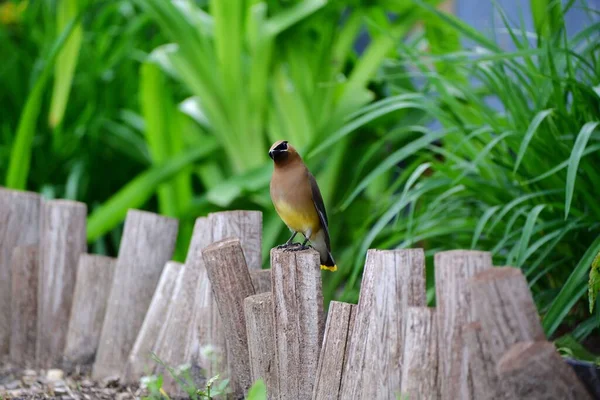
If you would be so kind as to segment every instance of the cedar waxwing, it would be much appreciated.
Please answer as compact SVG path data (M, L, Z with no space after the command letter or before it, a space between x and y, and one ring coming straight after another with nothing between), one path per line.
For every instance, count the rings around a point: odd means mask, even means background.
M281 248L292 246L292 242L298 232L302 233L305 239L300 248L302 250L310 239L312 245L320 254L321 269L336 271L337 267L330 251L330 240L328 228L328 220L322 197L316 181L303 162L296 150L286 141L276 141L269 151L269 156L274 160L274 170L270 184L270 195L278 215L293 233L291 238Z

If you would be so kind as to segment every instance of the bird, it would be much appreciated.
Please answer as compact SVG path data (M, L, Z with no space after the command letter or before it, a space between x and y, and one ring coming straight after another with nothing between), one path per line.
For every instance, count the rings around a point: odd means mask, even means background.
M322 196L316 180L304 163L299 153L286 140L279 140L272 145L268 153L274 164L274 168L270 183L270 195L277 214L292 232L290 239L284 244L278 247L293 251L307 248L306 244L310 241L313 248L319 252L321 270L337 271L337 266L332 256L331 251L327 214ZM306 238L299 247L294 247L293 240L299 232Z

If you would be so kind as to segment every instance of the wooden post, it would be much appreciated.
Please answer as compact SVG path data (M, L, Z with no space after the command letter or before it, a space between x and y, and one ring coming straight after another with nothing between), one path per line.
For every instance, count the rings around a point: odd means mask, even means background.
M15 247L12 258L12 289L11 316L10 323L5 325L11 326L10 347L10 359L16 366L31 368L35 367L35 360L37 316L38 258L38 245Z
M261 269L262 223L262 213L258 211L226 211L208 214L213 228L213 241L218 241L227 238L236 238L240 239L247 265L249 269Z
M149 306L165 264L172 256L177 235L178 221L151 213L131 209L127 215L113 281L110 291L108 304L93 372L94 380L119 374L132 348Z
M42 201L39 253L40 258L38 288L38 314L36 356L38 364L43 368L47 368L60 365L65 347L79 258L87 250L86 229L87 206L83 203L61 200Z
M252 280L253 285L257 294L267 292L271 293L271 273L270 269L265 269L261 270L250 270L250 276Z
M273 324L273 307L272 294L269 292L247 297L244 301L244 311L247 333L251 375L251 381L254 382L259 379L263 379L265 383L269 400L279 400L278 371L275 350L275 338Z
M442 399L454 400L459 398L462 383L467 380L468 370L462 367L467 364L465 359L464 340L462 330L464 325L474 321L471 297L467 284L467 280L479 272L492 267L491 253L486 252L458 250L436 253L435 259L436 302L437 306L436 316L437 320L439 359L439 375L441 394Z
M515 400L519 399L536 400L591 400L591 397L572 369L557 352L553 344L546 341L537 341L535 342L520 342L513 345L501 358L498 364L498 372L505 394L506 399Z
M323 303L320 265L318 252L311 250L288 252L283 250L271 249L271 264L275 341L279 375L279 399L284 400L289 399L298 400L310 398L312 394L323 335Z
M212 242L211 226L207 217L196 218L192 240L189 247L186 262L176 282L171 301L165 318L164 323L154 347L154 353L167 365L174 367L194 361L190 355L186 356L185 351L189 345L187 341L192 339L192 331L195 327L193 323L194 319L196 290L199 278L207 279L203 262L194 262L194 260L202 260L201 250ZM163 375L163 387L171 393L179 389L169 373L165 371L159 365L156 370Z
M388 251L368 250L354 326L351 336L346 365L342 381L341 399L387 399L401 393L401 371L404 337L404 328L406 309L410 306L426 306L424 253L422 249Z
M545 340L545 335L527 282L520 269L508 267L498 267L480 273L474 276L469 283L477 317L481 322L483 329L489 338L490 347L493 359L497 362L502 355L515 343L523 341L532 341Z
M461 391L461 398L465 398L487 400L494 400L503 399L503 392L499 386L496 369L496 363L492 356L489 343L489 339L483 330L480 322L474 322L464 326L463 333L467 355L467 359L469 367L470 379L463 383Z
M422 400L439 400L439 389L437 381L438 363L437 332L435 314L434 309L425 307L408 307L406 317L405 334L401 386L403 395L410 399L415 398Z
M202 258L194 256L191 260L188 256L188 261L202 266L202 271L197 284L193 322L195 327L186 345L185 357L197 361L200 366L205 369L209 377L219 374L223 377L224 368L227 364L227 349L224 337L223 328L218 309L214 299L210 282L207 277ZM262 213L255 211L228 211L209 214L208 218L212 227L211 242L215 242L230 237L239 238L246 260L249 269L260 269L261 265L262 219Z
M11 258L15 247L32 245L37 244L39 240L40 196L34 193L9 190L0 188L0 317L0 321L11 321ZM0 323L0 359L9 353L9 342L11 334L10 323Z
M312 399L315 400L339 400L343 373L346 359L346 352L351 332L353 328L356 305L336 301L332 301L329 307L329 311L325 328L323 341L317 369L317 374Z
M155 346L161 329L165 322L164 318L170 305L176 281L183 273L183 265L176 262L171 261L166 263L137 337L130 354L126 365L123 369L123 375L128 382L136 382L147 372L152 372L156 366L151 357L151 352Z
M235 397L244 396L247 392L251 385L249 355L243 304L245 298L255 294L254 289L241 245L238 238L219 241L205 248L202 252L208 275L223 324L228 352L229 369L231 373L230 377Z
M70 370L77 366L91 366L94 362L107 305L109 289L113 279L117 259L96 255L82 254L79 260L78 270L64 355L64 364L66 369Z

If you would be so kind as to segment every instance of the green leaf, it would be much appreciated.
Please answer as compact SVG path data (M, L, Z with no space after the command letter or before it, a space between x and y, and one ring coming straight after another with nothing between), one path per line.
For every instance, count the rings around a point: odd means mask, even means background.
M600 250L600 235L589 247L574 269L556 297L553 300L546 314L543 319L543 326L547 336L550 337L560 325L566 316L578 300L584 295L586 287L585 278L594 258Z
M49 117L49 123L52 129L62 122L67 104L80 49L83 38L83 29L79 21L73 28L72 33L65 43L57 57L55 67L55 77ZM68 24L70 20L77 18L79 12L79 8L85 8L85 2L81 0L63 0L58 3L57 10L57 26L60 31Z
M568 217L572 201L579 164L583 155L585 148L590 137L600 122L587 122L581 129L578 135L570 156L569 161L565 191L566 191L565 208L565 219Z
M521 267L525 259L526 254L529 243L531 238L533 229L539 215L546 205L544 204L539 204L532 209L528 215L526 222L522 230L522 234L519 243L518 251L517 256L517 266Z
M20 118L16 134L16 138L12 146L8 170L6 180L6 187L16 189L25 189L29 172L31 165L31 156L33 140L36 130L37 121L40 111L43 94L51 73L53 65L59 52L62 48L76 25L78 17L69 22L60 35L55 41L50 52L45 58L44 67L33 88L29 94Z
M259 379L251 386L248 392L247 399L248 400L266 400L267 398L267 391L266 386L263 380Z
M589 307L590 313L592 313L598 292L600 292L600 250L592 262L591 266L589 278L588 289Z
M552 113L553 109L548 109L539 112L533 119L530 124L524 136L520 146L515 165L513 172L517 171L520 165L527 150L528 146L539 126L546 117Z
M164 164L153 167L137 176L99 207L95 209L88 219L87 232L88 241L92 242L112 229L123 220L129 209L141 207L156 191L160 184L172 178L192 163L206 157L217 148L216 142L208 142L201 148L196 148L182 155L175 157Z

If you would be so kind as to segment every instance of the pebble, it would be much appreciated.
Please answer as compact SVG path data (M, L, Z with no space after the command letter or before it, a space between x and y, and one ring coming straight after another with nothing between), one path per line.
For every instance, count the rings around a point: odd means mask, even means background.
M64 372L62 370L58 369L51 369L47 371L46 378L50 381L55 381L62 380L64 376Z
M6 390L11 390L16 389L20 387L20 381L16 380L5 384L4 387L5 385Z

